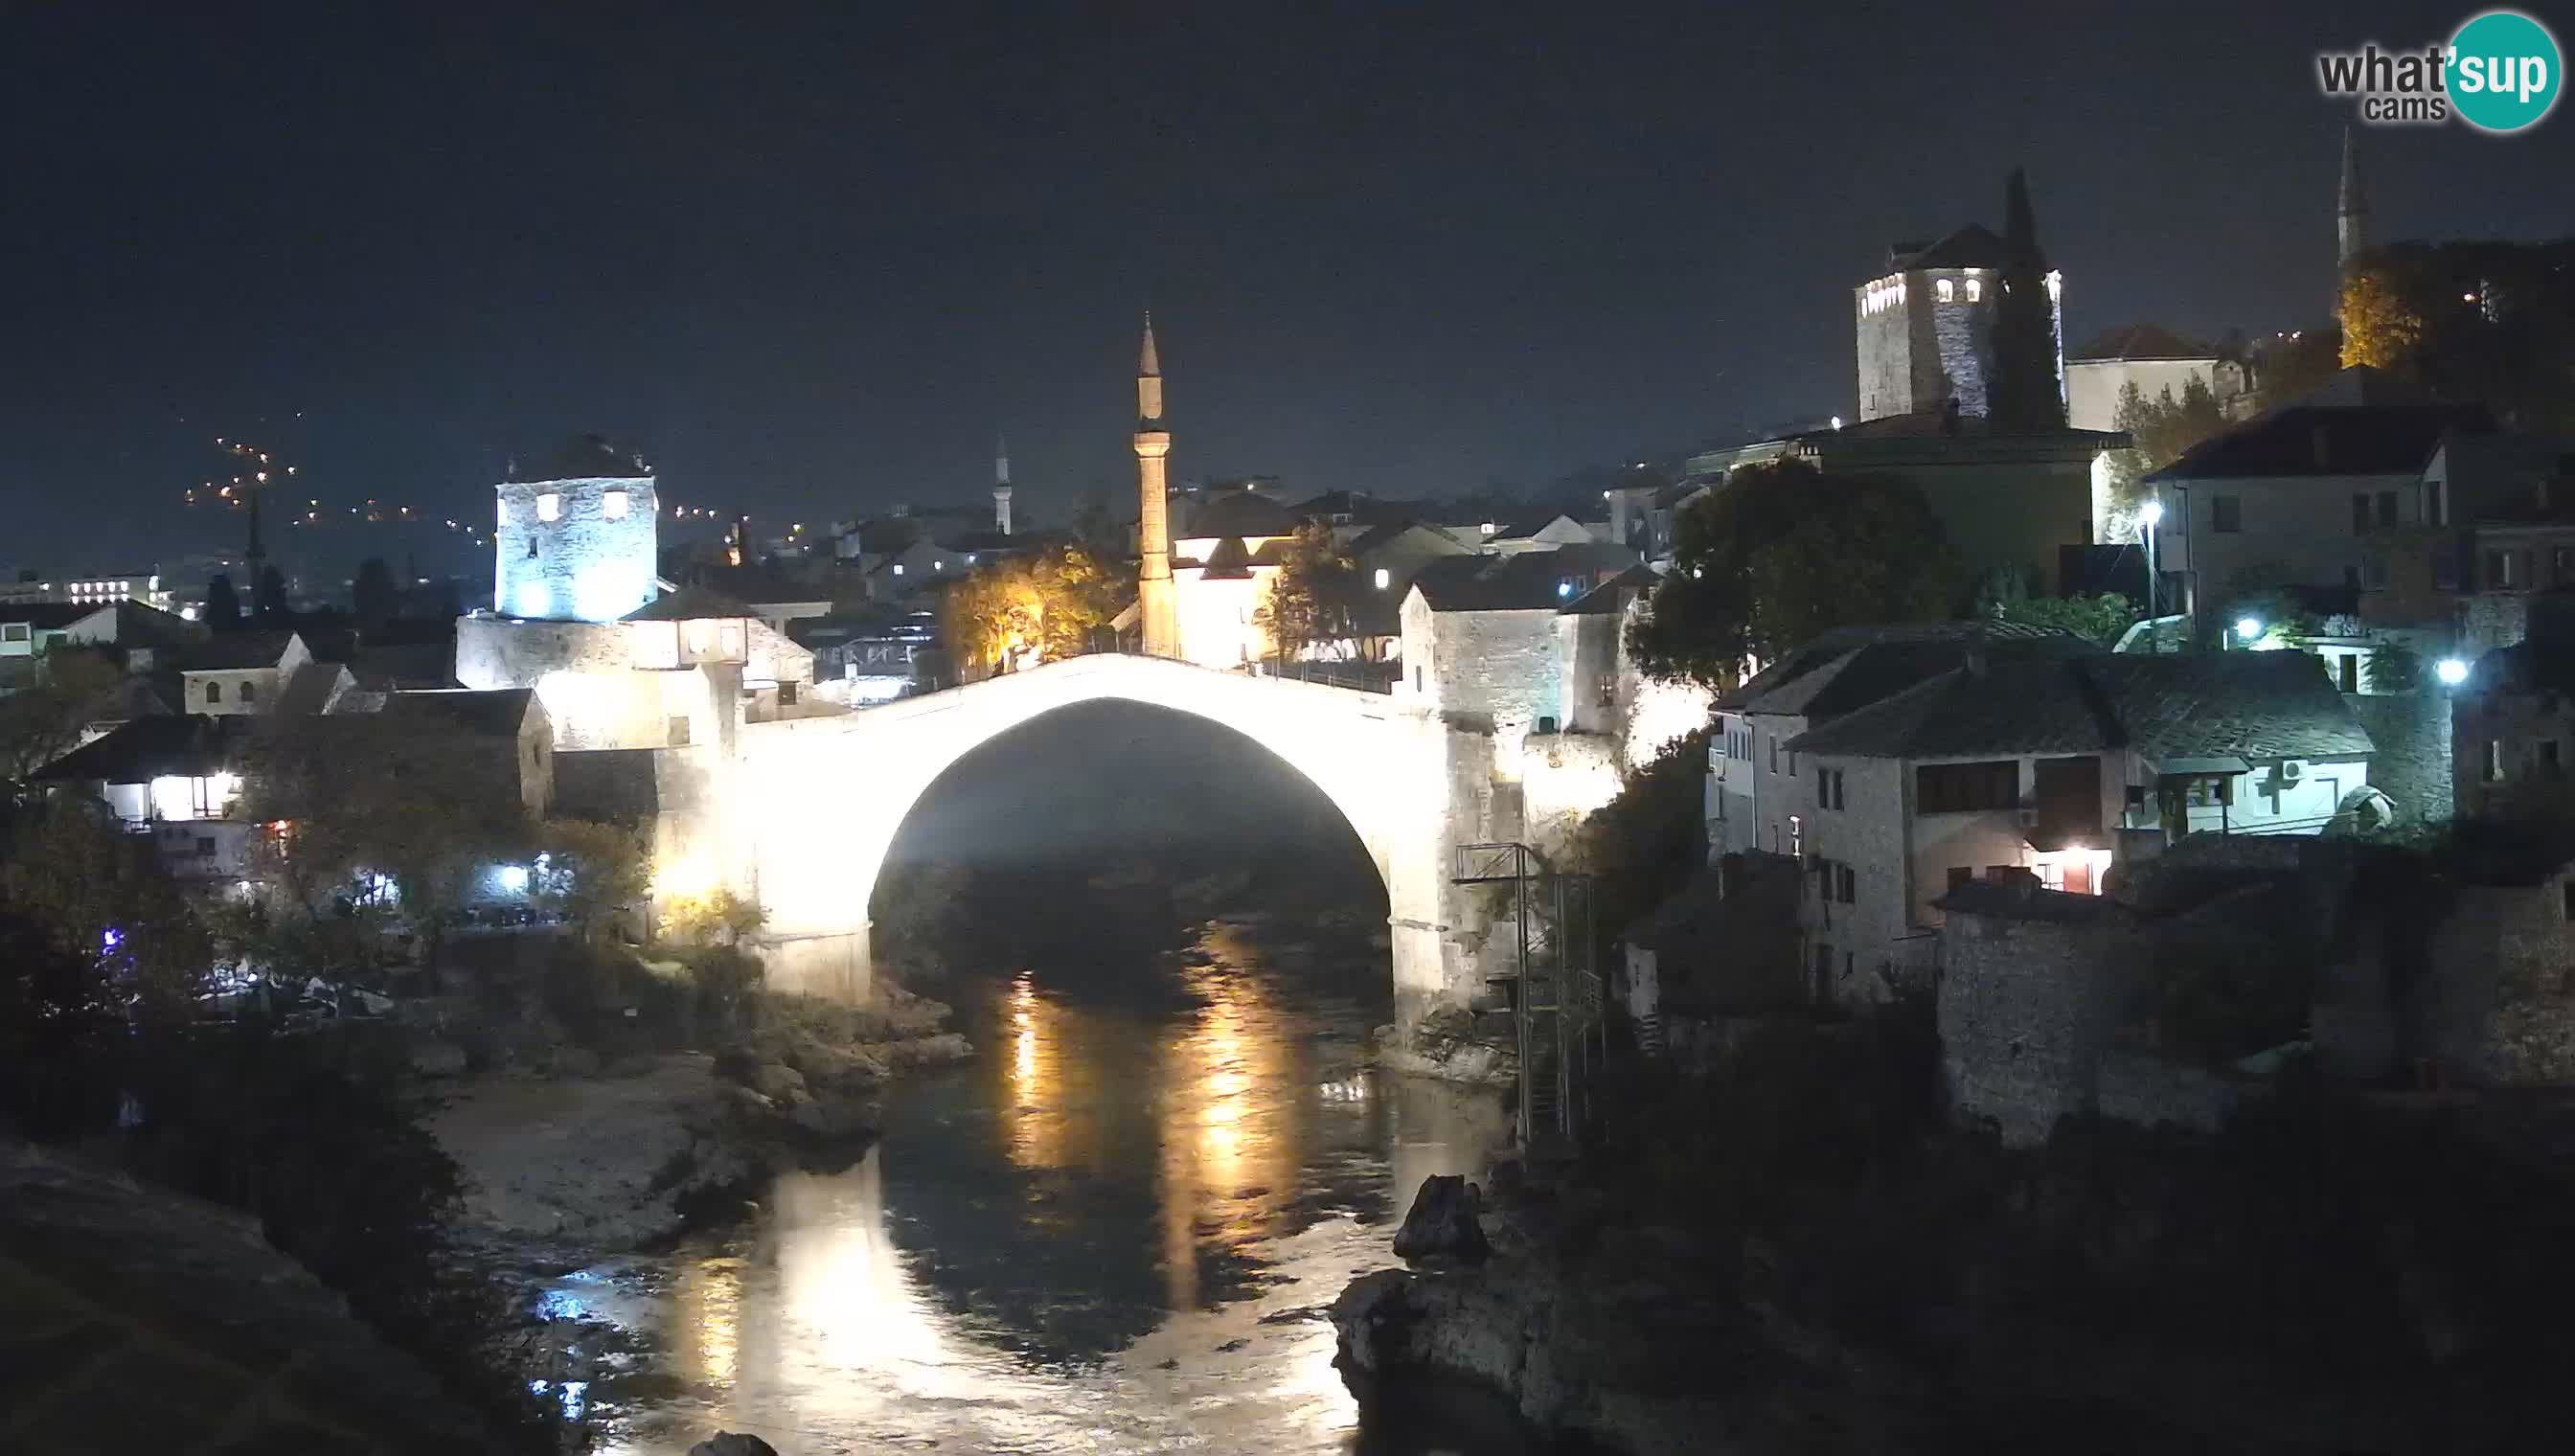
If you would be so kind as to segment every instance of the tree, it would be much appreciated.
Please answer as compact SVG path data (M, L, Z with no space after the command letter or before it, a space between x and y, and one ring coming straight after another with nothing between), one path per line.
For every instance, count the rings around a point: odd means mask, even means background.
M765 922L766 912L757 901L743 898L730 889L721 887L674 897L663 907L662 926L666 937L697 946L718 945L737 947L744 936L756 933Z
M254 587L254 616L263 626L283 620L288 611L287 591L284 578L275 566L266 566L261 569Z
M34 772L79 744L90 724L108 710L123 680L115 664L102 651L55 646L39 660L37 682L0 700L0 793L24 791Z
M1307 521L1292 535L1267 600L1256 612L1257 623L1271 642L1273 654L1283 663L1316 648L1345 648L1357 637L1354 624L1359 578L1357 565L1338 551L1328 524Z
M2135 534L2135 515L2144 502L2143 478L2173 463L2193 447L2226 429L2227 420L2207 382L2195 375L2187 381L2178 402L2167 386L2149 401L2132 381L2121 389L2113 427L2131 436L2131 448L2111 455L2108 510L2112 540L2127 540Z
M204 612L206 625L214 632L228 632L238 629L242 623L242 613L239 599L227 574L217 573L209 581Z
M1683 512L1675 525L1674 566L1656 588L1648 611L1630 630L1628 645L1644 672L1662 679L1686 679L1717 690L1734 685L1748 658L1773 660L1824 630L1847 625L1938 619L1962 596L1959 569L1938 520L1916 489L1904 482L1864 475L1828 475L1800 462L1783 461L1737 470L1724 485Z
M2344 367L2364 366L2390 372L2413 372L2414 351L2424 338L2425 319L2409 301L2392 267L2377 263L2359 263L2347 269L2343 281L2338 315L2342 333L2340 361Z
M1990 614L1998 620L2028 626L2052 628L2075 633L2104 646L2114 645L2120 636L2140 618L2138 608L2121 594L2104 593L2093 596L2077 595L2065 598L2027 598L1994 604Z
M547 865L534 884L540 901L574 922L587 938L595 938L614 913L643 900L650 894L652 873L649 848L643 833L626 825L567 818L548 820L539 827L538 838Z
M949 588L941 607L942 633L952 657L963 668L970 664L994 671L1014 671L1090 653L1124 606L1124 574L1113 577L1100 556L1079 542L1062 542L1045 547L1032 556L1008 556L991 559Z
M2277 408L2328 384L2341 366L2341 333L2338 327L2302 329L2283 340L2275 340L2259 356L2255 381L2263 409Z
M902 980L942 976L950 969L946 950L975 926L969 897L973 886L973 873L961 864L943 860L907 860L890 864L880 873L873 901L874 932L886 966Z
M178 1015L206 965L207 939L179 888L146 839L125 833L104 802L61 794L40 804L25 805L14 815L0 860L0 901L31 924L51 952L51 963L78 971L79 984L49 993L108 998L141 1014Z
M2007 177L2005 247L1992 333L1993 370L1988 399L1989 420L1997 431L2030 433L2064 428L2065 417L2059 377L2056 314L2048 289L2046 261L2037 240L2024 171L2016 168Z
M2424 685L2421 659L2413 650L2399 643L2382 641L2371 650L2363 665L2363 679L2368 692L2374 695L2404 695L2418 692Z
M352 613L361 631L379 631L395 616L398 609L398 589L388 566L382 558L369 558L360 565L352 585Z

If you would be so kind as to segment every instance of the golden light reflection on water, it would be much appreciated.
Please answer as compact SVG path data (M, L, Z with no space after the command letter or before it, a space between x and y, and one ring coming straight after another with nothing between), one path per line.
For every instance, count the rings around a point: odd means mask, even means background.
M684 1315L673 1330L674 1371L688 1379L718 1386L732 1385L740 1370L743 1260L734 1256L685 1259L674 1273L674 1296Z

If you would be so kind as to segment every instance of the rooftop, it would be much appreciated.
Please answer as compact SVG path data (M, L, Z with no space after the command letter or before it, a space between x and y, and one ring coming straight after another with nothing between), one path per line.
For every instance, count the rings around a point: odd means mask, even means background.
M1281 503L1253 490L1237 490L1213 495L1194 506L1186 515L1186 531L1175 531L1174 535L1196 538L1219 537L1266 537L1292 534L1297 522Z
M1787 746L1802 753L1903 758L1964 757L1988 753L2084 753L2128 746L2151 758L2234 755L2250 760L2368 755L2376 746L2314 657L2283 651L2152 656L2103 654L2050 661L1988 662L1957 668L1797 736Z
M2151 482L2320 476L2419 474L2448 433L2486 434L2498 427L2483 405L2292 405L2210 438L2146 479Z
M2091 641L2065 630L1991 620L1975 620L1848 627L1821 634L1718 698L1714 706L1722 711L1801 714L1818 718L1855 709L1964 662L1969 652L1981 648L1989 657L2068 656L2100 651ZM1848 680L1818 705L1823 688L1847 676ZM1895 649L1854 663L1864 649Z
M1896 272L1932 269L2003 268L2009 260L2009 250L2005 240L1979 224L1969 224L1932 243L1900 242L1889 247L1889 270Z
M639 456L618 452L602 434L585 434L564 442L547 453L524 460L512 459L505 479L520 482L539 482L585 479L651 479L654 470Z
M61 781L145 782L161 776L203 777L235 768L241 747L261 720L250 716L167 715L135 719L47 765L35 775L38 779Z
M1412 582L1434 612L1485 611L1558 611L1577 596L1591 591L1594 578L1635 564L1635 552L1599 544L1569 545L1556 550L1446 557L1425 563Z
M277 668L297 635L293 629L266 629L214 634L206 641L190 647L182 656L181 666L184 671L233 671Z
M2105 331L2067 354L2067 362L2122 361L2193 361L2218 359L2218 349L2151 324L2128 324Z
M2106 925L2118 925L2136 920L2136 912L2118 901L2102 895L2071 893L2045 888L2029 877L2015 876L1999 879L1974 878L1952 887L1933 904L1944 912L1976 914L2017 920Z
M705 587L690 586L664 594L620 620L628 622L675 622L735 618L749 619L760 616L750 605Z
M524 725L536 699L534 689L515 688L487 690L459 689L392 693L386 699L381 715L389 721L436 722L473 733L514 737Z

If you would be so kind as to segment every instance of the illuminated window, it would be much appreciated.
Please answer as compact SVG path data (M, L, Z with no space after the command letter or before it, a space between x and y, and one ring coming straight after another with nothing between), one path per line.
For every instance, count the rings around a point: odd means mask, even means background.
M498 503L497 516L498 525L506 526L509 521L508 501L504 500Z
M629 507L629 497L626 491L618 489L605 491L602 498L602 513L604 518L610 520L621 520L627 518Z
M537 498L537 519L543 522L551 522L561 519L561 496L556 493L542 493Z
M217 682L208 682L205 686L205 701L209 704L221 703L222 699L222 685Z
M1374 571L1373 580L1374 588L1379 591L1388 590L1390 583L1390 573L1388 569L1379 568Z
M1954 287L1952 281L1944 278L1936 281L1936 294L1939 302L1945 303L1954 302Z
M1965 297L1967 302L1972 303L1979 302L1981 298L1981 280L1973 278L1968 278L1965 283Z
M905 566L901 563L896 563L893 567L893 574L899 577L905 574Z

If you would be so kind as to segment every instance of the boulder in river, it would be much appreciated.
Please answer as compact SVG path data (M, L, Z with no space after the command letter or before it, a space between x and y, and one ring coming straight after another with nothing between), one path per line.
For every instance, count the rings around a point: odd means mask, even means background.
M1404 1259L1448 1258L1469 1262L1482 1261L1491 1251L1478 1219L1481 1201L1478 1188L1460 1175L1432 1175L1424 1179L1393 1241L1393 1253Z
M715 1436L690 1448L689 1456L780 1456L775 1448L759 1437L746 1433L721 1432Z

